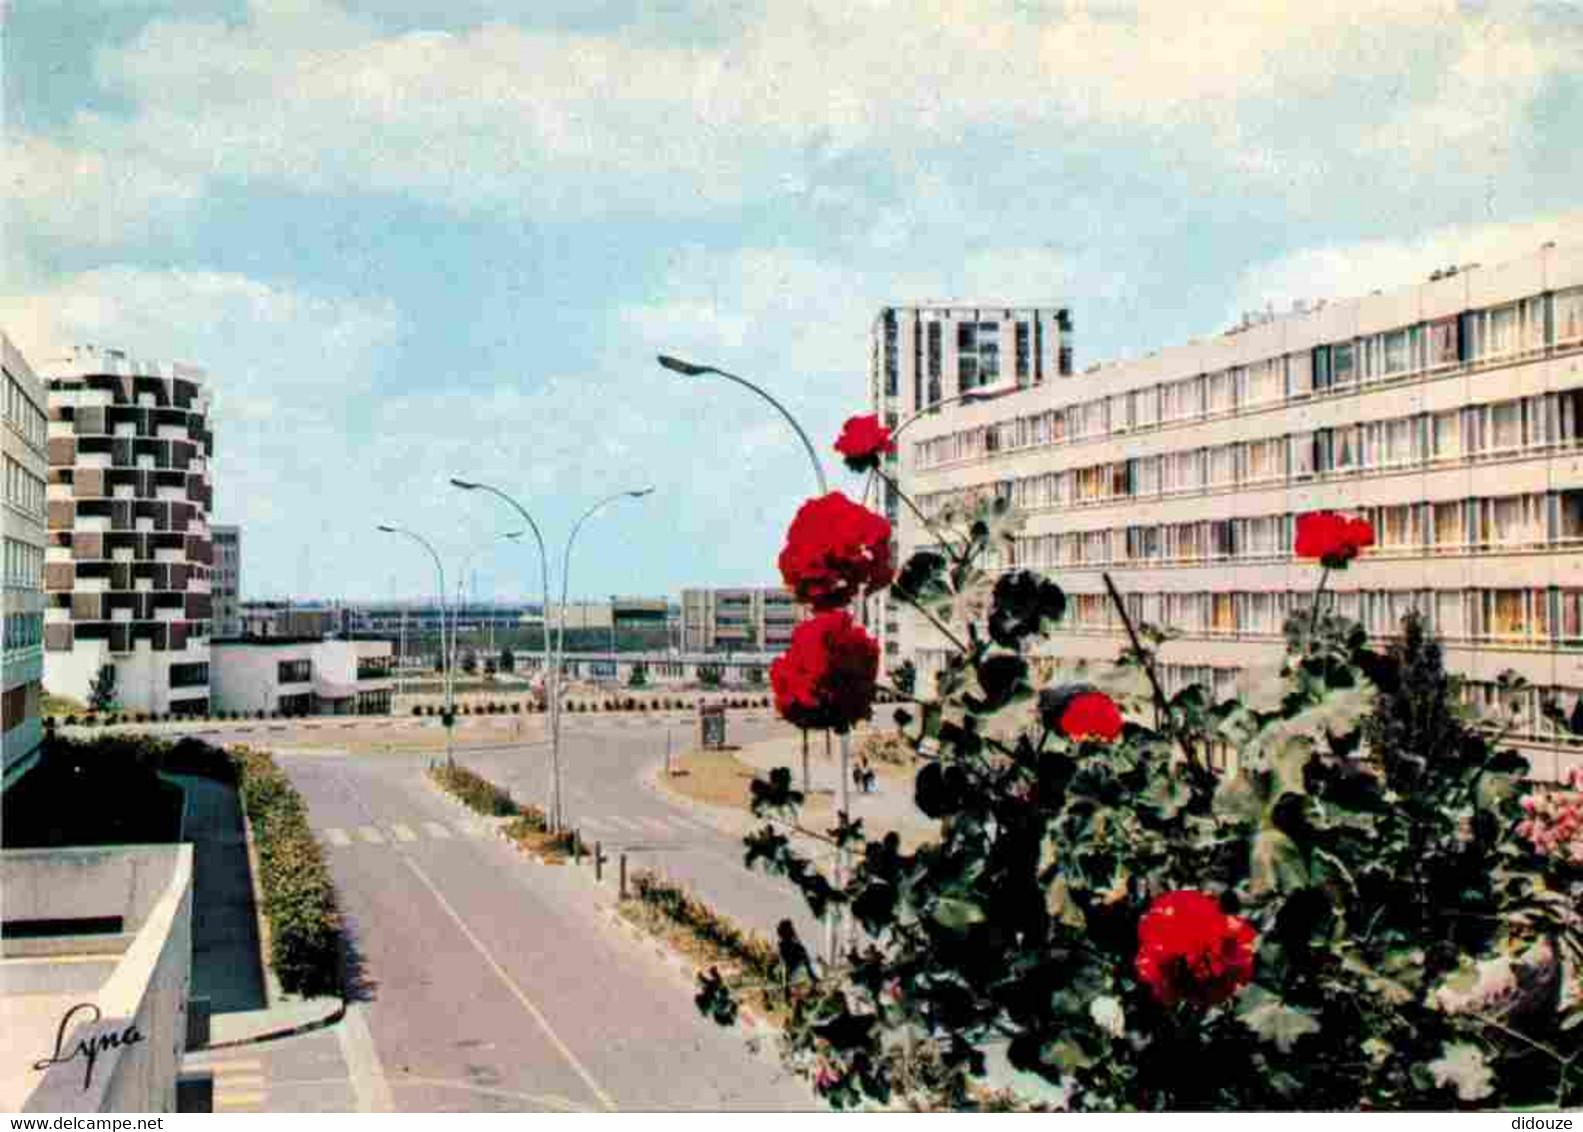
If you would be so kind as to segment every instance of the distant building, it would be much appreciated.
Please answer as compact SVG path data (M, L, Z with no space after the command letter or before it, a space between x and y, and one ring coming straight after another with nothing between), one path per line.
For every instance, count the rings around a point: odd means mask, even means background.
M44 598L43 583L46 547L48 456L48 401L44 385L9 339L0 333L0 353L5 379L5 426L0 437L5 469L4 538L3 734L0 738L0 756L3 760L3 787L8 787L35 763L43 736L39 710L43 675Z
M305 715L389 714L393 687L393 646L389 640L326 640L319 636L299 637L272 636L217 639L211 643L211 670L215 710L228 712Z
M285 637L289 638L322 637L342 634L343 630L343 618L341 609L330 607L307 607L279 601L239 602L240 636L251 638Z
M682 649L683 653L744 652L780 653L789 645L792 631L806 613L790 591L782 587L716 587L684 589L682 593Z
M215 562L212 577L214 604L214 635L219 636L235 636L243 633L240 603L241 536L239 526L215 524L211 526L215 553Z
M51 691L85 701L97 674L107 664L116 670L116 701L123 711L202 714L209 704L208 644L212 619L211 572L214 554L207 520L213 503L209 467L214 451L204 371L187 366L139 361L118 350L79 347L48 370L50 480L47 500L50 540L45 563L45 672Z

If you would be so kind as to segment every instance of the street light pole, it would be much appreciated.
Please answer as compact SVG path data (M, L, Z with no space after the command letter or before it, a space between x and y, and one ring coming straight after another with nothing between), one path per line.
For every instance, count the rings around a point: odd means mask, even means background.
M725 378L750 390L772 405L792 427L803 444L813 468L820 496L828 494L828 487L822 464L807 434L787 409L775 398L760 386L740 376L712 366L701 365L665 355L659 355L657 359L661 366L684 376L692 377L712 374ZM840 781L842 815L850 820L849 772L850 758L850 733L842 732L840 738L841 762ZM838 856L836 885L843 885L850 868L850 851L844 844ZM836 958L839 935L839 915L832 909L829 943L832 963Z
M446 588L443 564L438 553L429 541L410 530L390 525L380 525L377 529L382 532L400 534L415 540L429 552L437 568L439 581L441 641L442 659L448 656L445 641L445 610ZM449 662L445 666L445 713L442 721L445 729L446 766L451 769L455 766L452 750L452 729L454 722L453 666Z
M541 532L532 516L513 498L499 489L490 485L453 478L451 484L464 490L482 490L494 495L508 504L524 519L533 535L538 548L541 561L543 630L543 676L550 717L552 752L552 783L548 793L552 800L558 793L559 771L559 733L557 723L559 715L559 699L551 668L552 660L548 617L550 588L547 552ZM523 533L519 531L505 537L515 540ZM552 806L547 806L547 817Z
M557 673L564 660L565 610L569 594L569 573L571 553L580 529L587 520L608 504L623 498L641 499L655 491L651 486L638 490L615 493L595 503L577 520L568 539L563 557L561 609L557 635L556 656ZM557 761L554 804L557 821L563 818L563 807L560 795L559 766ZM556 738L552 749L558 754L560 717L558 710L552 724L556 731Z

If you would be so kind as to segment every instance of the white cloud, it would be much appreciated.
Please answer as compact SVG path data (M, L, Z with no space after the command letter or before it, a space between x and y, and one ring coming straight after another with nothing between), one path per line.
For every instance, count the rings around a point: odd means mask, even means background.
M1296 112L1337 97L1390 98L1391 116L1372 143L1397 149L1449 131L1511 134L1547 80L1576 60L1576 40L1545 39L1531 21L1503 17L1496 33L1466 20L1453 0L1397 0L1368 6L1238 0L1209 9L1165 2L1126 11L1085 2L1047 13L1007 0L979 5L804 0L724 22L707 43L629 34L560 33L493 22L456 33L391 33L348 15L328 0L254 0L246 23L156 21L131 43L99 52L100 82L138 106L131 121L81 117L78 134L106 154L131 152L192 178L263 179L306 189L411 192L462 210L701 213L719 204L800 192L843 195L839 186L808 188L827 161L859 149L891 149L900 161L923 148L950 148L975 126L1009 127L1025 144L1060 146L1072 125L1119 124L1217 158L1234 171L1290 178L1293 159L1315 144ZM1454 40L1462 45L1455 67L1426 90L1408 80L1415 55Z
M0 212L4 213L8 233L73 244L108 245L143 239L162 221L179 215L201 197L201 179L172 169L139 153L118 149L112 153L93 149L63 146L49 139L19 134L0 142L0 166L8 172L0 186ZM8 247L8 259L16 256Z
M1583 227L1583 209L1527 220L1447 226L1407 241L1381 240L1305 248L1244 270L1238 281L1232 319L1248 310L1263 309L1268 301L1278 310L1288 309L1294 300L1345 299L1424 281L1435 269L1477 262L1488 265L1535 252L1545 241L1571 242Z

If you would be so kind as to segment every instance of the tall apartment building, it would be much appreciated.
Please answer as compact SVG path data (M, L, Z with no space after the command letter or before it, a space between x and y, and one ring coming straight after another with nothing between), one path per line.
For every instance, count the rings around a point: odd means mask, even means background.
M1570 711L1583 682L1583 249L1550 245L1513 262L1440 271L1419 285L1268 319L1138 360L1093 369L992 401L952 406L922 419L902 438L902 483L927 515L963 492L995 492L1011 498L1029 517L1014 549L998 565L1048 572L1070 595L1069 613L1045 650L1064 661L1114 659L1123 633L1101 578L1109 570L1136 620L1167 626L1185 635L1161 651L1169 691L1194 682L1229 696L1238 670L1279 656L1285 615L1308 602L1319 571L1292 554L1296 516L1335 508L1369 518L1379 544L1331 581L1336 608L1383 639L1410 607L1423 612L1476 708L1494 709L1498 674L1512 668L1532 682L1516 739L1529 747L1539 777L1555 777L1583 756L1561 746L1539 703L1552 696ZM895 616L897 651L932 676L944 654L938 635L909 612ZM902 552L933 540L909 514L901 515ZM947 398L973 375L948 369ZM918 404L912 388L900 382L901 411Z
M789 646L792 629L807 614L791 592L783 587L688 588L682 591L682 650L685 654L730 651L780 653Z
M84 347L75 349L48 373L50 417L45 646L46 679L52 691L85 700L101 666L109 664L117 671L116 694L121 710L180 714L202 711L208 706L212 547L208 518L212 505L209 463L214 450L204 372L185 365L141 362L120 351Z
M242 634L240 571L241 563L241 537L239 525L211 524L215 561L211 576L214 618L214 637L233 637Z
M903 430L902 441L918 435L924 422L913 415L938 404L943 413L967 396L998 399L1000 394L1022 392L1021 403L1072 375L1073 331L1070 310L1059 306L1013 306L958 302L882 308L875 320L870 333L869 403L888 428ZM882 645L882 669L888 671L902 660L898 609L893 601L876 597L865 602L863 620ZM900 503L888 487L880 504L899 535L902 516ZM903 466L899 452L887 458L886 473L895 479ZM899 542L893 541L893 560L899 565L904 559Z
M11 341L0 333L0 357L5 379L5 426L0 436L5 472L4 521L4 630L0 672L3 676L3 734L0 739L3 773L0 788L9 787L35 763L43 735L39 709L43 675L43 578L45 554L46 483L48 472L47 396L43 384Z

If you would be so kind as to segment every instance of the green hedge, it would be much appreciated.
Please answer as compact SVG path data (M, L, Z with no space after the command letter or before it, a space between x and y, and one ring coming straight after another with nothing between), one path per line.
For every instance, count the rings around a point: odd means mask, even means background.
M473 772L459 766L438 766L430 769L430 777L443 789L450 793L476 812L486 816L516 816L523 812L509 793Z
M239 779L242 802L252 826L258 851L265 915L270 926L270 962L285 991L309 996L342 992L342 935L336 894L322 851L308 826L305 802L267 752L238 747L230 753Z
M711 908L685 887L669 880L650 870L640 868L632 875L632 890L634 898L690 932L695 937L716 947L740 963L745 971L760 979L774 983L782 982L782 965L777 946L765 936L746 929Z

